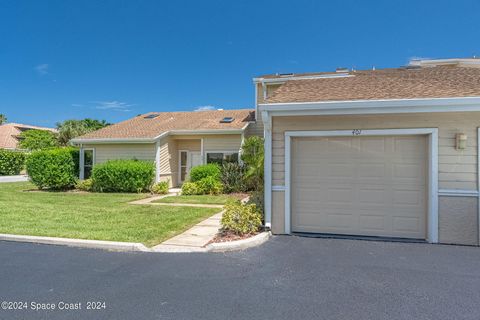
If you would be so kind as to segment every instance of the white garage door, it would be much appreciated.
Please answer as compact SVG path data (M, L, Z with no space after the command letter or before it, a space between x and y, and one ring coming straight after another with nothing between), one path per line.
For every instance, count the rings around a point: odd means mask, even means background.
M426 239L426 202L427 160L428 144L425 136L365 136L363 137L334 137L292 138L291 199L292 211L292 232L304 232L393 237Z

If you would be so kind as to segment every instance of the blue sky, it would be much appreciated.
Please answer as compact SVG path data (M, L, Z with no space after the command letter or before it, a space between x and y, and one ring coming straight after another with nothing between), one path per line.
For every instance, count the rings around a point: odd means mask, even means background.
M254 104L253 76L269 73L328 71L340 66L360 69L390 67L406 64L411 57L466 57L480 54L480 1L249 1L166 1L76 0L42 1L0 0L0 113L6 114L10 122L51 126L65 119L91 117L116 122L149 111L193 110L204 105L222 108L252 108Z

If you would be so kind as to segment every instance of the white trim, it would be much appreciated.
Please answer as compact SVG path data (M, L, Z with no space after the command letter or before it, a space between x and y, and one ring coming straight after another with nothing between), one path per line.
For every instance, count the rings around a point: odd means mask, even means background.
M477 129L477 186L478 192L480 197L480 127L478 128ZM478 243L480 246L480 198L479 198L477 202L478 209L477 220L478 225L477 226Z
M160 180L160 169L161 147L161 141L160 139L156 141L155 146L155 183L158 183Z
M282 192L286 191L286 186L280 185L276 185L272 186L272 191L284 191Z
M200 130L172 130L161 134L153 138L113 138L91 139L72 139L70 143L77 144L105 144L128 143L154 143L158 140L162 138L167 136L186 135L210 135L241 134L245 131L248 126L249 126L250 122L248 122L240 129L222 129Z
M80 146L79 159L79 178L80 180L84 180L84 151L82 143Z
M320 79L343 78L348 77L352 77L356 76L347 72L333 72L331 73L325 73L314 75L294 75L296 74L288 75L279 75L274 78L254 78L253 81L255 84L260 83L283 83L287 81L303 80Z
M201 143L201 149L200 147L201 158L202 164L205 164L205 159L204 144L204 138L199 139L202 141L200 141Z
M285 132L285 184L286 188L285 199L285 233L291 233L291 137L311 137L352 136L375 136L380 135L384 136L403 135L428 135L429 139L429 150L428 199L427 228L427 240L432 243L438 243L438 128L415 128L411 129L394 129L372 130L347 130L325 131L289 131ZM271 190L268 197L271 198Z
M479 191L477 190L468 190L450 189L442 189L438 190L438 195L441 196L446 196L467 197L478 197L479 195Z
M271 227L272 217L272 140L271 115L267 112L262 111L262 120L264 124L264 192L265 220L265 225L268 229Z
M408 99L370 100L334 101L302 102L286 103L259 104L262 109L276 116L305 115L339 115L378 114L436 112L459 112L480 111L480 97L460 97L458 98L430 98Z

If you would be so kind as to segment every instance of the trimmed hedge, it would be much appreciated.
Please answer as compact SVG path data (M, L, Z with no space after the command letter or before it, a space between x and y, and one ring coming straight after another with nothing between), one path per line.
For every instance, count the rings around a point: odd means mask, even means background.
M95 191L104 192L136 192L149 191L153 182L155 171L153 162L140 161L136 160L111 160L104 163L95 165L93 168L92 175L93 187Z
M23 169L25 165L26 157L26 153L16 151L0 149L0 175L18 175Z
M216 180L219 180L221 175L221 171L220 167L216 164L211 163L211 164L200 165L198 166L193 167L190 171L190 181L192 182L196 182L208 177L212 177Z
M27 172L31 180L38 188L42 189L46 188L59 190L60 189L66 189L74 187L76 183L78 175L78 150L73 148L59 148L55 149L52 149L33 152L28 158L26 162Z

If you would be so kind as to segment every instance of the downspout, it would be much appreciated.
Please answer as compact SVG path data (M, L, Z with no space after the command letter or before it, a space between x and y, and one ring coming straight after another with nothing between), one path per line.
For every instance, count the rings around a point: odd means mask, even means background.
M265 227L271 228L272 206L272 146L272 124L271 115L266 111L262 111L262 118L264 125L264 177L264 194L265 216Z

